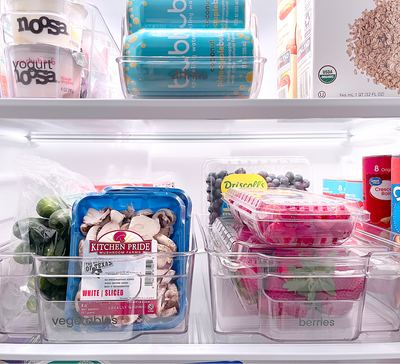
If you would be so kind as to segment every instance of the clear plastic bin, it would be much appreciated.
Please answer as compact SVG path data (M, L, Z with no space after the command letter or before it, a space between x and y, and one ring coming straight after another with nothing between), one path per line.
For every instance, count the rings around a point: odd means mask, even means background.
M161 334L172 335L186 333L188 328L194 261L197 245L193 235L188 252L162 253L147 253L140 256L122 256L118 258L102 257L90 258L68 257L42 257L27 253L0 253L0 286L2 294L0 309L0 334L38 335L39 341L59 343L108 342L128 342L144 334ZM147 259L160 260L173 259L173 265L167 274L138 274L126 272L118 275L99 272L100 265L121 264L133 265L137 259ZM156 302L143 302L136 299L149 283L157 285L158 295ZM98 284L99 280L106 281L106 287L103 291L103 298L96 294L93 284ZM149 314L150 304L155 305L153 314ZM125 295L121 299L121 290L129 290ZM5 249L14 250L15 242ZM82 294L79 301L77 295L79 290ZM84 299L83 294L82 289L86 289Z
M396 236L373 226L359 222L351 240L338 247L313 249L306 248L288 249L279 248L271 255L259 253L225 251L231 245L228 240L222 245L223 239L208 225L206 216L200 216L199 220L204 236L209 262L211 289L211 305L213 314L214 332L221 334L257 334L276 341L286 342L313 342L346 341L354 340L364 333L372 337L375 332L378 336L384 332L397 332L400 327L399 311L400 291L398 283L400 276L399 246L394 242Z
M0 311L0 334L36 334L40 333L40 328L37 311L36 291L34 273L34 259L30 253L0 253L0 290L1 294Z
M354 201L319 195L294 189L280 188L259 189L255 188L231 188L223 195L223 199L227 204L233 216L248 227L260 240L273 246L304 247L324 247L342 244L351 237L353 231L358 221L369 221L369 212L360 209L359 205Z
M5 60L2 72L6 75L2 81L2 97L14 98L25 97L36 98L41 97L54 98L123 98L119 77L118 65L114 60L121 54L119 49L98 9L93 5L86 2L77 2L66 0L9 0L2 3L2 56ZM73 76L66 66L67 61L73 72ZM17 61L19 66L15 67Z

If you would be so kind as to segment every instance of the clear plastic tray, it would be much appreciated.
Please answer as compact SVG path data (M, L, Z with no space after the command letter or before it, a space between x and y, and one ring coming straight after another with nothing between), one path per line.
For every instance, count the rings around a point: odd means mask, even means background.
M352 239L339 247L312 249L308 248L294 249L277 248L273 255L254 253L223 252L224 248L212 228L208 226L206 216L201 216L200 223L203 232L209 259L213 320L215 332L222 334L259 334L275 341L288 342L310 342L349 341L354 340L364 333L371 337L375 334L396 332L400 329L399 305L400 262L398 252L400 248L394 241L398 234L391 234L365 223L359 223Z
M230 57L225 59L223 67L225 75L224 86L218 87L219 72L215 71L210 61L210 57L201 56L197 57L148 56L124 56L118 58L122 88L126 98L245 98L257 98L260 91L263 78L264 66L267 59L260 57ZM219 66L219 61L216 61L216 71Z
M168 275L145 275L130 273L111 275L84 274L85 267L102 264L115 264L122 263L132 265L139 256L123 256L116 258L105 257L91 258L67 257L41 257L26 253L15 254L0 253L0 289L8 295L2 295L0 310L0 333L6 335L21 335L25 337L36 335L39 342L50 343L130 342L143 334L158 334L171 335L187 333L190 306L194 259L197 248L196 240L193 235L187 252L163 253L149 253L141 257L153 256L157 259L173 259L174 263ZM103 279L121 280L130 282L122 289L130 288L128 298L119 300L111 299L97 300L94 295L87 294L86 299L76 300L82 279L91 282ZM137 299L149 280L157 284L160 293L157 306L164 314L156 315L148 315L142 308L142 312L138 312ZM11 251L20 241L16 241L3 248ZM177 310L171 314L167 312L170 305Z
M323 247L343 244L346 240L350 238L357 222L362 221L368 221L369 215L368 211L361 210L355 201L334 198L293 189L273 188L266 189L246 188L231 188L222 196L233 216L248 227L259 239L274 246L305 247Z
M93 5L85 1L80 2L55 0L9 0L2 3L1 32L2 53L0 57L4 60L2 72L5 76L2 82L2 98L16 98L25 97L36 98L40 97L53 98L123 98L122 90L120 85L118 65L114 59L120 55L119 49L98 9ZM17 69L13 66L18 63Z
M203 166L204 188L202 202L203 200L202 210L205 214L208 210L210 223L213 223L218 216L231 216L229 209L222 199L222 194L229 188L236 183L256 183L256 187L266 187L268 183L266 178L271 175L273 177L284 176L289 173L293 173L293 179L295 175L300 175L305 184L300 183L299 188L313 189L310 183L312 180L312 173L309 161L304 157L270 157L260 156L258 157L215 158L207 160ZM294 178L289 184L294 185Z

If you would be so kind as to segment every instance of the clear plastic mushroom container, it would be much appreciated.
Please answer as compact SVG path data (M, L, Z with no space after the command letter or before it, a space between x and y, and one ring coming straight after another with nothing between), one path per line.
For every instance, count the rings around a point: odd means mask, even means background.
M323 247L340 245L350 238L358 221L369 221L369 213L361 209L355 201L339 199L332 197L314 194L300 190L272 188L268 189L246 188L231 188L222 196L233 216L248 227L260 240L273 246L304 247Z

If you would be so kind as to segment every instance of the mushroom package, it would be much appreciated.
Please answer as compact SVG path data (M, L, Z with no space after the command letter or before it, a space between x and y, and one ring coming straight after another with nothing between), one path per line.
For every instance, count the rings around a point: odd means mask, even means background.
M132 232L140 236L145 241L156 240L157 252L168 253L178 252L177 244L171 239L174 230L174 226L177 220L176 214L171 210L167 208L160 209L155 212L149 208L136 211L132 202L125 209L120 211L107 207L100 210L89 208L79 229L84 236L80 241L79 246L79 256L83 258L86 245L94 241L99 242L110 233L123 232ZM140 323L144 320L148 320L176 315L179 309L179 293L176 284L171 282L176 272L172 268L174 261L172 256L164 255L157 257L157 302L156 309L153 313L145 315L136 314L130 315L114 315L109 317L110 323L117 327L130 325L136 322ZM80 301L81 297L81 286L75 296L75 301Z

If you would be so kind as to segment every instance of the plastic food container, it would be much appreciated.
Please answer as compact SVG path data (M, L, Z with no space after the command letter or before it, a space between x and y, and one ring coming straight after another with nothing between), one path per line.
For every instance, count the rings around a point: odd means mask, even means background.
M287 184L296 188L308 190L312 190L312 175L309 161L304 157L272 157L261 156L255 157L218 158L208 160L204 163L203 168L204 187L203 194L203 206L202 211L209 214L209 222L213 223L218 216L232 216L227 204L222 200L222 194L226 192L229 188L236 186L250 186L261 188L274 186Z
M50 44L62 47L70 48L76 51L80 51L82 36L83 25L88 13L83 5L73 2L65 0L7 0L7 11L3 16L10 20L12 31L13 41L20 44L27 43L39 43Z
M129 30L129 34L135 33L141 29L164 28L171 28L180 29L184 28L197 29L223 29L236 28L241 29L250 28L252 11L251 0L240 1L232 0L226 0L225 3L206 3L195 1L189 4L186 1L169 3L163 0L149 0L145 2L132 1L127 0L127 20L128 24L126 26Z
M161 331L173 334L186 332L190 302L190 295L194 257L196 246L195 238L189 239L190 230L191 202L182 190L166 189L143 189L132 187L119 189L107 189L101 193L92 193L75 202L73 209L71 248L71 257L36 257L35 277L42 281L38 294L43 340L50 342L80 342L113 341L117 342L130 340L142 334ZM159 229L165 218L173 216L171 212L175 215L172 234L170 238L176 245L176 249L161 249L156 240L149 235L153 225L160 222ZM98 228L98 234L92 234L92 226L81 226L94 224L102 213L103 208L111 209ZM146 215L151 208L155 214L160 209L169 209L169 213L156 215L153 220ZM58 282L60 292L46 292L46 279L52 283L52 291ZM139 218L135 223L124 227L118 226L119 222ZM121 211L126 216L117 218ZM179 196L184 197L184 202Z
M246 225L261 240L274 246L305 247L323 247L340 245L350 238L357 222L369 220L369 212L360 209L357 202L319 195L293 189L280 189L276 188L266 189L246 188L248 189L230 188L223 197L234 217Z
M125 38L123 46L123 56L117 59L120 69L121 84L126 98L166 98L170 97L199 98L254 98L258 96L262 82L265 59L261 57L258 43L256 21L253 29L225 29L221 30L205 29L155 29L147 30L143 29Z
M23 44L21 45L10 45L6 47L6 60L8 71L9 84L11 97L27 98L79 98L80 94L82 65L87 63L85 58L81 58L81 53L74 52L68 49L49 45L39 44Z
M381 237L382 231L367 224L358 224L353 237L341 246L317 249L309 248L276 248L273 254L225 252L221 248L221 236L209 225L204 215L201 220L209 261L214 331L220 334L257 334L276 341L285 342L319 342L355 340L365 333L369 338L378 337L384 332L388 335L399 330L400 324L398 309L400 305L399 282L400 261L398 252L399 246L394 243L397 234L389 235L390 240Z
M37 311L37 304L35 284L35 280L32 274L34 270L34 260L31 253L0 253L0 288L2 292L8 292L2 296L0 307L0 332L3 334L36 334L40 333L40 329Z

